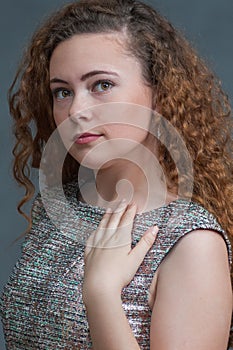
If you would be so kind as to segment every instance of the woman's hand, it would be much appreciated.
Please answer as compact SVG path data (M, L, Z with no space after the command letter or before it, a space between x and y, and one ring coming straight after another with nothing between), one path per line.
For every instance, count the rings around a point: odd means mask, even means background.
M85 252L85 268L83 290L83 299L85 304L95 299L104 298L108 295L120 295L122 288L131 281L143 260L146 254L153 244L157 234L158 228L154 226L147 230L137 245L132 250L131 245L131 233L133 225L133 220L136 214L136 205L132 205L128 206L123 200L115 211L107 210L98 228L88 239Z
M139 350L140 348L133 334L122 307L121 296L121 289L131 281L149 249L150 249L155 239L158 229L157 227L153 227L146 231L139 243L132 250L131 245L131 233L136 212L136 205L127 206L123 201L114 212L107 210L98 228L90 237L87 242L85 253L85 265L83 291L83 300L86 307L87 315L93 346L95 349L108 350L122 349Z

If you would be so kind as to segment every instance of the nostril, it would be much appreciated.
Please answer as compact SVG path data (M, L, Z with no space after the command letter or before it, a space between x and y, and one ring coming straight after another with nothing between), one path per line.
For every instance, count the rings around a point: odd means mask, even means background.
M86 110L81 110L83 111L78 111L74 112L70 111L68 115L70 119L71 120L76 123L79 122L80 119L89 119L91 118L91 114L90 111Z
M68 115L71 120L75 122L78 122L79 119L82 118L82 113L78 112L73 112L75 113L70 112L69 115Z

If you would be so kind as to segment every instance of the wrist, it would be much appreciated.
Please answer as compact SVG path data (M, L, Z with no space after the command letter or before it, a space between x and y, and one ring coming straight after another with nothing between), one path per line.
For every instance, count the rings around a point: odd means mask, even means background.
M122 304L121 299L121 289L116 288L102 287L104 286L91 290L84 290L83 293L83 301L86 307L87 308L92 307L90 308L95 307L103 304L106 308L106 305L111 305L119 303L120 305Z

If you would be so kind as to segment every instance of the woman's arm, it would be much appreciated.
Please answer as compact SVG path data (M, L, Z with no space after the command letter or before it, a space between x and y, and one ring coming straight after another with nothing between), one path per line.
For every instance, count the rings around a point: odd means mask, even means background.
M227 250L224 241L220 235L212 231L204 230L191 233L180 240L160 266L151 321L151 350L222 350L226 349L229 334L232 306L232 295ZM87 245L85 256L85 271L83 291L83 299L86 306L88 319L94 350L135 350L140 348L135 338L122 308L121 299L121 289L130 282L155 239L155 235L149 229L134 249L131 249L131 233L133 220L137 208L132 207L128 210L124 208L115 213L105 215L97 231L91 236Z
M139 350L140 348L133 334L122 307L122 302L119 293L115 293L104 291L103 294L93 298L94 299L86 304L88 321L94 350Z
M157 285L155 302L154 303L151 322L151 350L226 350L229 334L232 309L232 293L227 252L225 243L221 236L215 232L206 230L194 231L183 238L169 254L160 266Z
M131 249L131 234L134 217L136 213L135 205L128 209L124 205L112 214L106 213L98 228L88 240L85 255L85 269L83 289L83 299L86 307L89 326L94 350L138 350L140 348L133 334L122 307L121 294L122 288L128 284L132 279L148 251L154 242L158 228L152 228L147 231L135 248Z

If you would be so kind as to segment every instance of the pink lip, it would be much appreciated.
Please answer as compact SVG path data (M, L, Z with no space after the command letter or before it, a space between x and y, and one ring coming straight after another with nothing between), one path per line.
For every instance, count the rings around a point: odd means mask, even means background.
M101 134L95 134L85 133L80 135L75 138L75 143L78 144L86 144L92 142L96 140L102 136Z

